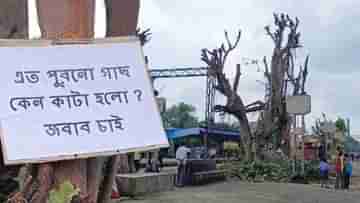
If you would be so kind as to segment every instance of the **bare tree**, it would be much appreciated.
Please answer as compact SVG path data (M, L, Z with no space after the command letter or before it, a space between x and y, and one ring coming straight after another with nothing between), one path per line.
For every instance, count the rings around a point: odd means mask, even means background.
M265 68L264 75L270 87L270 99L267 101L257 101L248 105L244 104L242 99L238 92L239 81L241 76L240 65L237 66L235 78L232 85L226 77L224 73L224 65L229 54L232 51L237 47L242 33L240 31L234 43L230 40L227 32L225 32L226 44L222 44L219 48L211 50L206 49L202 50L202 59L209 67L210 75L216 78L217 82L216 89L227 98L226 106L216 105L215 110L225 112L233 115L240 121L241 137L247 158L251 158L250 153L255 140L257 148L256 152L260 152L262 147L264 147L267 143L272 142L275 150L282 146L283 151L287 152L288 141L287 142L290 129L291 119L286 110L286 95L299 95L306 94L305 90L305 86L308 74L308 66L309 58L307 55L304 65L299 67L297 74L295 64L296 57L295 50L301 47L300 41L300 34L298 31L299 21L296 17L295 20L284 14L274 14L275 31L271 31L269 26L265 27L266 32L270 37L274 44L273 54L269 65L266 57L263 58L264 68ZM247 113L260 111L257 127L253 133L250 129ZM289 90L293 92L288 94Z
M235 78L232 85L227 78L224 72L224 67L227 58L232 51L238 46L241 36L241 31L238 32L235 42L231 42L229 38L228 33L225 31L226 46L223 42L219 48L211 50L207 49L203 49L201 57L202 61L208 65L210 77L215 77L217 82L216 87L215 85L216 90L226 97L227 100L225 106L217 105L214 110L225 112L234 116L238 119L240 125L241 135L241 141L242 147L244 150L246 160L251 160L253 157L251 152L254 139L250 127L248 118L246 113L257 111L263 109L265 103L258 101L248 105L245 105L241 97L238 93L239 87L239 83L241 76L241 66L237 64Z
M270 66L265 56L263 60L265 68L265 72L264 74L271 88L271 94L268 106L270 107L265 111L263 120L264 124L263 133L265 138L269 140L269 139L273 138L275 149L281 148L286 151L287 150L288 142L287 143L291 123L291 119L286 110L286 97L290 88L288 84L292 85L292 91L291 95L295 95L306 94L305 89L305 85L308 74L308 67L309 57L306 57L304 66L301 66L297 75L295 72L295 56L296 50L302 46L300 43L300 33L298 29L300 21L296 17L295 20L284 14L274 14L274 21L275 29L273 32L268 25L265 28L267 34L272 40L274 44L273 54L272 54Z

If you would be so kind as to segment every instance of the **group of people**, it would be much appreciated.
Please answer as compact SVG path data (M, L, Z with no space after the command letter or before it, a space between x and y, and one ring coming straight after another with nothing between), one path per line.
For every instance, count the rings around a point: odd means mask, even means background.
M337 148L337 153L335 163L336 180L335 185L335 189L349 189L350 187L350 182L352 174L353 162L353 156L343 152L340 148ZM321 187L324 187L329 188L328 182L329 176L330 166L325 156L320 158L320 170L321 182L320 180Z

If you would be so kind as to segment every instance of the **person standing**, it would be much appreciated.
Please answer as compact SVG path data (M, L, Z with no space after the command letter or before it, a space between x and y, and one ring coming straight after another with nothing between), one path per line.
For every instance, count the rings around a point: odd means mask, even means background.
M328 187L328 180L329 168L329 164L328 164L326 159L324 158L322 158L320 162L320 167L319 165L320 171L320 181L321 187L329 188Z
M343 154L342 150L338 148L337 151L338 152L336 158L335 166L336 174L336 178L335 189L342 189L344 188L343 179L343 173L344 165L343 158Z
M349 189L350 187L350 182L352 174L353 167L352 166L352 161L351 157L346 154L345 157L344 175L344 189Z
M178 163L176 185L180 187L184 186L184 184L186 177L186 169L187 169L186 165L186 161L188 158L191 151L187 146L183 145L179 147L176 152L176 159Z
M135 152L134 157L134 163L135 171L138 172L140 168L141 164L140 162L141 160L141 153L139 152Z

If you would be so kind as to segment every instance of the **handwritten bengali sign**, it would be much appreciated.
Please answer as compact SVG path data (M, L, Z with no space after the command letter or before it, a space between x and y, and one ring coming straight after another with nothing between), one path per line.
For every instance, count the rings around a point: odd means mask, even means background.
M167 146L168 142L161 123L161 119L156 104L148 73L145 67L141 47L138 41L129 41L120 43L83 45L70 45L35 47L0 47L0 51L2 71L0 75L0 104L1 142L6 164L60 160L65 159L96 156L102 153L107 155L157 146Z

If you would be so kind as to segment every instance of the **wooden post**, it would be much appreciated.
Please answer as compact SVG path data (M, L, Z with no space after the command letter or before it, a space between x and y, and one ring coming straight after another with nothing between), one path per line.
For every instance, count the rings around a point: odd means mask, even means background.
M95 4L95 0L63 0L59 1L37 0L37 6L40 29L42 34L42 38L55 40L56 39L89 39L94 37L94 24ZM73 161L63 161L52 164L54 175L54 182L55 184L50 187L52 188L66 181L69 181L81 190L81 195L87 195L87 164L86 160L75 160ZM58 143L62 145L66 143Z

